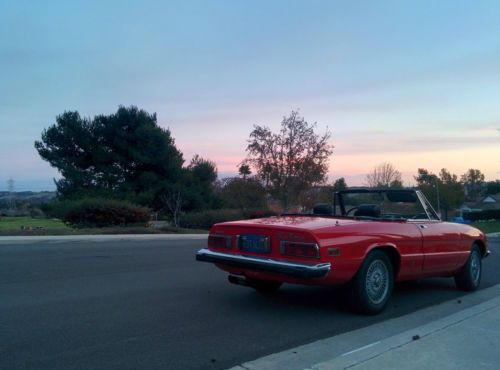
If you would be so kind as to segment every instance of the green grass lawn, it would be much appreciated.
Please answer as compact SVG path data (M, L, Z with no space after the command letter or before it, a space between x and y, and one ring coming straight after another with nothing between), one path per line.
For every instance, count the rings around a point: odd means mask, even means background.
M23 226L26 230L27 228L26 232L33 231L42 231L36 228L41 228L47 230L67 231L71 231L72 229L65 225L61 220L55 219L36 218L26 217L0 217L0 232L4 233L11 231L21 232Z
M0 236L15 235L92 235L115 234L202 234L208 232L205 230L190 229L169 227L160 229L156 229L143 226L121 226L98 228L94 228L74 229L64 224L61 220L55 219L51 219L24 217L0 217Z
M491 233L500 232L500 220L494 220L496 221L488 222L476 222L471 225L479 229L485 233Z

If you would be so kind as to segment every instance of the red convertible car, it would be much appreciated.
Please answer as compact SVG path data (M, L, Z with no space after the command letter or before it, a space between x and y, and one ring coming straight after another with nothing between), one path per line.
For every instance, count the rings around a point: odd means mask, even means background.
M208 237L208 248L199 250L195 256L198 261L210 262L229 273L229 282L252 287L259 291L268 293L276 290L284 283L318 285L330 285L349 284L347 291L353 308L365 314L376 314L384 309L392 293L394 282L431 277L453 277L458 288L467 291L472 291L478 288L481 279L482 259L488 256L487 240L482 232L471 226L455 223L443 222L422 193L412 189L391 190L387 189L352 189L334 193L333 204L317 204L311 214L289 214L273 217L214 224Z

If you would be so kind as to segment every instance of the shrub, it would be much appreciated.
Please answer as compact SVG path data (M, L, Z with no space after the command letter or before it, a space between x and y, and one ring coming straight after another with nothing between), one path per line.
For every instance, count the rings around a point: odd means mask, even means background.
M275 214L269 210L253 209L243 211L239 209L219 209L217 210L209 210L197 212L194 212L182 215L180 219L180 226L188 228L205 229L209 229L213 224L222 222L264 217Z
M83 198L85 199L70 201L63 201L54 206L54 212L66 223L72 226L80 228L85 227L102 227L119 225L121 226L143 224L150 220L150 213L147 208L141 207L125 201L100 198Z
M41 204L40 207L41 211L44 213L47 218L58 218L62 219L62 213L64 206L66 202L62 202L56 199L54 199L46 203Z
M243 211L243 218L246 219L262 218L264 217L275 216L279 214L269 209L248 209Z
M267 203L266 191L264 187L257 178L249 178L245 179L237 177L226 179L220 182L219 194L224 203L227 208L244 209L251 207L256 208L265 208Z
M499 220L500 218L500 209L491 209L489 210L485 210L477 212L464 212L463 214L463 218L470 221L489 220L494 219Z

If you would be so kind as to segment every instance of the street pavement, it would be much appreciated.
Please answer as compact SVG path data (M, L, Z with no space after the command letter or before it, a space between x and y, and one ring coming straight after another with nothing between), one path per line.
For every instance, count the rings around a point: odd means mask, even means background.
M494 242L490 246L494 254L485 261L482 288L478 293L468 294L455 290L452 279L434 279L398 284L388 309L380 315L372 317L355 315L349 312L338 289L325 287L307 287L286 285L274 296L262 296L249 289L228 284L224 273L209 264L196 262L193 254L205 244L204 237L135 238L124 235L120 238L73 240L0 241L0 369L121 369L125 368L220 369L251 363L266 356L277 356L289 349L351 335L351 341L343 340L338 353L333 351L311 358L302 355L303 362L291 357L300 368L326 366L337 357L353 350L374 337L362 331L380 325L386 339L475 307L499 295L494 286L499 283L500 243ZM422 345L431 338L422 334Z

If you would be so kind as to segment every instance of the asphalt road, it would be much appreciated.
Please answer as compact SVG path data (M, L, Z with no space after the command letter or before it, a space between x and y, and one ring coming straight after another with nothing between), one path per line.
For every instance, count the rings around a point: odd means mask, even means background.
M398 316L463 295L455 289L452 279L432 279L398 285L389 307L383 314L373 317L357 316L348 311L337 288L285 286L273 296L262 296L250 289L228 284L224 273L210 264L195 262L194 252L205 245L204 241L180 240L176 241L78 242L41 243L26 245L0 245L0 369L121 369L125 368L206 369L226 368L258 357L369 325ZM500 242L489 245L494 254L484 262L483 288L500 283Z

